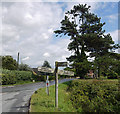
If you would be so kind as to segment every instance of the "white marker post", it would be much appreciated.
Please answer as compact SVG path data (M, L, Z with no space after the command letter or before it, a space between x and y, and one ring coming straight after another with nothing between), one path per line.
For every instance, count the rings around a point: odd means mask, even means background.
M47 76L46 85L46 91L49 97L49 76Z

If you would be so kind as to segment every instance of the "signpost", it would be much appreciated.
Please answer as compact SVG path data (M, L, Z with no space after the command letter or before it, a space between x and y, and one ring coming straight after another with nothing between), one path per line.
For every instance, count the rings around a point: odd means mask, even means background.
M44 73L47 74L45 73L51 74L55 74L55 107L58 108L58 74L63 75L74 76L74 72L70 71L62 70L58 70L58 67L66 67L67 66L67 62L57 62L56 60L55 65L55 70L51 68L42 67L38 67L38 72ZM48 85L49 85L48 77L47 76L46 85L46 91L49 96L49 89Z
M54 74L54 70L55 71L53 68L39 67L38 66L38 71L41 72L50 74ZM58 74L61 75L63 75L74 76L74 72L70 71L62 70L58 70ZM63 66L60 64L59 64L58 63L59 67ZM64 65L65 65L65 64L64 63Z
M63 67L67 66L67 62L57 62L56 60L55 65L55 107L58 108L58 67Z
M67 66L67 62L57 62L57 64L59 67L63 67Z
M47 76L46 85L46 91L49 97L49 76Z

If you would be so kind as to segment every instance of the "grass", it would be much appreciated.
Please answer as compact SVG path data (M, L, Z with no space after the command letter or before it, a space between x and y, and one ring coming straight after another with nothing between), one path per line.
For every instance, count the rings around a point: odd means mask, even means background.
M55 85L49 87L50 95L48 96L46 92L46 88L41 88L34 93L31 98L30 107L30 112L78 112L78 108L77 110L73 105L72 101L70 99L70 95L71 95L70 91L67 91L68 87L69 84L70 86L72 81L68 81L70 82L64 82L66 83L59 84L58 89L59 87L58 92L59 92L58 101L58 107L60 108L56 109L55 106ZM97 82L104 81L107 83L118 83L118 79L109 79L101 80L93 79L89 79L83 80L79 79L75 81L80 81L84 83L89 82L94 82L99 81ZM79 112L82 112L83 111L82 108L79 107Z
M58 93L59 91L58 98L58 108L59 106L58 110L56 107L55 109L55 85L49 87L50 95L48 96L46 92L46 88L41 88L32 95L31 100L30 112L76 112L76 110L77 109L73 108L72 103L69 98L70 98L69 96L69 92L67 90L68 84L71 82L67 82L65 83L59 84L59 86Z

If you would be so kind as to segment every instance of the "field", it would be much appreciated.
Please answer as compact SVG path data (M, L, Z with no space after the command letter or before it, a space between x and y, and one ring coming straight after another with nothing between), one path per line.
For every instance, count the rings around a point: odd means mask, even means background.
M118 112L120 111L120 107L119 105L120 95L118 91L118 84L119 86L118 80L98 80L92 79L86 80L82 80L78 79L80 80L76 80L68 82L61 84L59 84L59 107L57 110L55 107L55 86L51 86L49 89L50 91L50 95L49 97L46 93L46 88L42 88L37 91L32 95L31 100L31 107L30 111L33 112Z

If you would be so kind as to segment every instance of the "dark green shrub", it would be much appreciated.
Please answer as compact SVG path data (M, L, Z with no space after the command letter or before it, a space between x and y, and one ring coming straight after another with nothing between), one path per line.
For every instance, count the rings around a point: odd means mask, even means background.
M46 76L44 75L39 75L40 79L40 81L46 81Z
M108 79L118 79L118 74L116 72L112 71L111 70L108 74L107 72Z
M55 80L55 76L49 76L49 80Z
M88 79L92 79L92 77L85 75L85 77L83 78Z
M32 79L36 81L46 81L46 76L44 75L38 75L33 72L32 73Z

